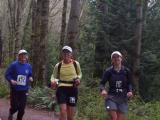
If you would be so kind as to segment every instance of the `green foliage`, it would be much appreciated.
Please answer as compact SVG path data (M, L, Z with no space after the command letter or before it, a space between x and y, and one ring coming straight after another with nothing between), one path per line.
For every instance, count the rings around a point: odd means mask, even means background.
M80 91L79 99L78 104L78 111L76 115L76 120L87 120L91 119L96 120L103 120L107 119L108 115L106 111L105 112L104 103L104 99L99 95L99 91L98 88L90 88L84 87L86 88L81 88ZM159 120L160 116L159 111L160 113L160 103L159 101L155 101L147 102L147 103L140 99L136 97L130 100L129 101L129 110L127 116L127 120Z
M4 80L4 76L3 78L4 74L4 69L0 69L0 97L4 97L8 95L9 93L9 89L6 82Z
M4 83L0 82L0 98L2 98L9 94L9 90L7 85L5 84L7 83L2 82Z
M83 75L83 80L84 78L85 83L90 84L92 79L93 79L93 72L95 69L94 63L95 59L94 61L95 52L94 54L95 48L95 42L94 42L96 38L96 32L95 15L94 17L95 11L95 2L93 1L90 2L92 3L88 3L86 4L91 4L93 5L88 5L84 12L84 17L83 21L81 21L80 38L78 56L77 60L80 62L81 67Z
M160 83L159 81L160 77L159 73L160 69L160 54L159 50L160 42L160 35L159 37L160 31L160 21L159 23L160 17L160 10L159 12L160 5L160 1L157 1L155 5L151 8L147 9L146 14L146 20L144 26L144 32L142 48L142 57L141 71L142 75L140 83L140 91L142 98L148 101L151 100L160 100L160 89L159 91Z
M99 76L93 76L94 72L97 67L95 64L95 60L97 63L98 61L102 63L101 69L104 69L110 65L110 53L115 50L119 50L123 54L125 59L124 64L128 66L132 70L133 57L132 53L134 49L132 40L133 42L135 32L136 16L136 4L135 0L108 0L100 1L108 6L108 11L103 13L103 12L97 10L100 0L95 1L93 0L89 0L88 4L89 4L86 21L84 21L80 34L81 46L80 57L80 62L82 66L83 77L86 81L85 85L92 85L96 86L98 81L91 80L95 77L101 77ZM159 100L160 92L158 88L160 87L159 81L160 77L159 75L160 67L160 54L159 50L160 42L160 21L159 23L160 17L160 1L156 1L155 5L150 8L144 8L144 19L145 17L144 23L144 27L142 43L142 48L140 72L141 73L140 88L140 93L144 100L155 100L153 99ZM105 52L99 52L97 59L94 58L95 54L96 45L104 47L105 45ZM102 60L98 60L104 55L106 57Z
M111 65L110 59L110 55L114 50L118 50L122 52L124 55L125 61L124 61L127 66L131 65L132 58L131 53L132 43L131 43L134 35L135 21L135 1L133 0L130 1L126 0L119 0L117 1L113 0L107 1L109 0L99 1L89 0L88 4L88 8L85 12L86 16L87 16L83 23L81 27L80 36L80 49L79 58L81 65L83 74L83 78L84 78L87 84L96 81L92 81L93 77L98 78L96 77L101 78L103 72L107 67Z
M38 88L31 89L29 93L28 100L28 104L35 108L42 109L52 109L52 108L56 103L55 97L54 95L54 91L48 88L44 88L36 87Z
M159 73L160 69L160 65L159 61L160 59L157 53L153 53L152 51L148 52L150 51L146 52L144 52L142 57L144 58L142 62L143 67L142 70L142 80L139 82L141 83L140 86L140 91L141 95L144 99L148 101L149 100L159 100L160 93L159 89L160 85L159 81L160 77ZM143 84L143 88L142 86Z
M76 115L76 120L83 120L81 119L86 120L90 119L99 120L105 120L103 119L107 117L107 116L104 109L103 101L102 97L100 97L98 88L94 88L92 89L88 87L84 87L80 89L80 92L78 104L78 113Z
M107 59L106 61L110 60L110 55L112 51L117 50L121 52L126 60L127 61L124 61L127 66L131 65L132 61L132 55L131 57L132 52L132 48L133 46L132 41L134 37L135 26L136 20L135 21L136 15L135 0L119 0L117 1L113 0L109 0L111 1L107 1L108 7L108 14L106 15L107 19L107 28L106 34L108 34L108 47L109 54L107 54Z
M47 62L46 77L49 82L50 80L51 74L53 73L53 69L56 64L59 60L59 55L60 53L59 48L59 44L58 37L59 39L59 34L53 33L55 34L50 33L48 36L48 43L47 47L48 45L47 50Z
M146 103L143 101L138 99L134 99L130 101L129 106L129 110L128 119L131 120L159 120L160 116L159 114L160 110L159 107L160 109L160 102L158 101L153 101Z
M82 88L80 88L80 94L78 108L78 112L76 115L76 120L87 120L90 116L97 120L103 120L107 118L107 115L104 109L103 100L99 95L98 88L96 88L99 83L99 76L93 76L95 69L97 69L95 65L95 51L97 43L101 46L105 48L104 52L99 52L97 59L103 56L102 65L102 69L104 69L110 65L110 53L115 50L121 51L127 60L127 65L131 65L132 59L135 56L132 56L132 41L134 37L135 24L136 22L135 0L103 0L105 5L108 7L108 11L103 14L96 8L100 7L97 5L100 0L88 0L88 5L84 11L85 17L81 22L80 37L78 47L79 51L77 60L80 62L82 70L83 75L82 84ZM159 50L160 42L160 21L160 1L157 0L155 5L147 9L144 21L144 27L142 45L141 66L140 94L145 101L151 101L160 99L160 83L159 81L160 77L159 73L160 69L160 54ZM159 116L158 117L159 109L159 102L150 102L146 103L143 101L135 99L130 101L129 105L130 105L129 109L128 120L158 120ZM29 104L31 104L37 108L51 108L51 106L56 104L55 98L50 97L55 93L45 88L34 88L36 89L31 89L29 97ZM47 66L46 75L48 82L52 73L54 65L58 62L59 54L59 33L53 33L49 32L48 36L47 57ZM30 49L31 40L31 22L29 18L24 30L23 41L22 46L28 50ZM8 95L8 88L6 83L0 82L0 96ZM9 58L5 58L5 65L7 65L9 61ZM0 72L1 76L5 73Z
M101 77L102 74L105 69L109 66L110 66L110 55L114 50L118 50L122 52L124 54L124 58L127 59L128 62L125 61L125 65L129 63L131 66L131 62L132 58L131 59L132 42L134 34L135 26L135 15L136 11L135 6L135 1L133 0L127 1L129 0L110 0L98 1L100 0L95 1L89 0L88 4L89 4L88 10L86 14L87 14L87 20L86 18L81 29L80 35L81 45L80 44L82 50L80 55L81 59L80 58L82 65L84 61L84 66L87 72L90 76L91 77ZM86 66L90 66L88 68L88 70Z

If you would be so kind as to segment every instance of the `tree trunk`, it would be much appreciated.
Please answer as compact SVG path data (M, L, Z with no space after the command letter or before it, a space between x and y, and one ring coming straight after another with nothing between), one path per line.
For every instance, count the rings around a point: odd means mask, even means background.
M32 41L32 46L31 44L32 51L32 55L33 71L33 75L34 81L33 86L37 85L38 84L46 84L47 80L46 82L45 72L46 68L47 52L46 53L47 47L47 41L48 29L48 25L49 7L49 0L38 0L36 3L36 0L33 0L32 3L32 37L31 35Z
M21 50L21 46L20 31L20 26L22 15L24 8L24 6L25 0L8 0L8 4L9 18L8 24L9 24L10 39L9 44L9 58L11 58L12 60L12 58L16 59L17 52L18 52L20 48Z
M40 37L40 58L42 58L38 60L40 60L40 62L39 66L41 66L40 70L39 79L43 80L43 84L46 85L47 85L46 75L46 71L47 55L48 55L47 52L48 31L48 25L49 9L49 0L42 0L41 16L41 23L40 30L41 28ZM43 55L43 59L42 57Z
M2 36L1 35L3 35L1 34L1 28L0 28L0 68L2 64ZM0 22L1 23L1 22ZM1 25L1 24L0 25Z
M80 4L80 0L72 0L71 3L71 7L69 19L67 31L67 38L68 42L67 40L69 46L71 46L74 51L74 55L76 55L76 47L79 37L79 23L80 11L81 7Z
M9 0L8 1L8 5L9 15L9 19L8 23L10 35L9 40L9 61L13 60L14 56L14 42L15 32L14 34L15 30L15 1Z
M63 6L62 17L61 30L60 43L60 52L64 44L66 32L66 20L67 6L68 0L64 0L63 2Z
M40 0L36 1L38 0L32 0L32 33L31 37L32 41L31 46L31 50L32 58L31 58L33 66L32 65L33 69L33 80L34 78L33 86L37 85L39 80L38 76L39 74L39 68L38 63L39 65L39 45L37 45L37 43L39 44L39 38L40 32L39 34L40 24Z
M21 47L24 48L27 46L26 43L26 39L25 39L27 35L28 31L28 29L30 26L32 18L32 2L34 1L31 1L29 7L28 14L26 18L26 22L25 22L22 36L22 42ZM32 40L31 38L30 42ZM31 51L30 52L31 54Z
M140 63L141 47L142 33L143 19L142 21L143 17L143 9L142 5L143 1L142 3L143 0L137 0L136 3L137 8L136 9L137 21L135 31L135 36L133 42L134 43L133 46L134 44L133 51L133 74L132 78L133 76L133 82L135 86L136 92L139 93L139 88L140 72Z
M21 8L20 10L21 6L21 0L17 0L17 2L15 4L17 3L16 13L16 17L15 20L16 18L15 32L15 47L14 58L16 59L17 52L21 49L21 43L19 33L20 19L20 12Z

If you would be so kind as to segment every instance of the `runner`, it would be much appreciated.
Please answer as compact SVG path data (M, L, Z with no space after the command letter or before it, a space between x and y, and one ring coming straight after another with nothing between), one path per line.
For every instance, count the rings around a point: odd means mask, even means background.
M18 52L18 56L17 60L12 62L7 69L5 74L5 78L7 79L10 84L10 105L8 120L13 120L13 114L17 112L18 110L17 119L18 120L22 120L23 115L24 115L26 103L27 98L27 94L29 87L29 81L33 81L32 76L32 68L30 64L28 62L28 54L26 50L23 49Z
M118 51L116 51L111 54L111 56L112 66L105 71L103 75L101 82L100 80L100 85L101 97L102 95L105 99L105 107L109 114L110 120L125 120L125 113L127 113L128 109L127 98L131 97L133 94L132 95L131 77L129 69L122 65L122 54ZM108 80L109 84L109 91L106 91L105 86L105 85Z
M60 107L60 116L59 120L73 120L74 115L75 111L75 107L77 102L78 96L78 88L77 88L80 83L80 78L81 80L82 75L79 62L76 61L72 59L72 48L68 46L64 46L62 49L62 61L56 64L52 75L51 78L51 83L53 88L57 88L56 91L56 93L57 101Z

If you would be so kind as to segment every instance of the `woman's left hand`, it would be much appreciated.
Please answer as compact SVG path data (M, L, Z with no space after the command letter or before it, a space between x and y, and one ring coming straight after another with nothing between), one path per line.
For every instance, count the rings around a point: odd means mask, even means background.
M127 95L128 98L130 98L134 95L133 94L132 92L128 92Z
M33 82L33 78L31 77L29 77L29 81L32 82Z
M79 78L75 80L75 86L79 86L80 84L80 79Z

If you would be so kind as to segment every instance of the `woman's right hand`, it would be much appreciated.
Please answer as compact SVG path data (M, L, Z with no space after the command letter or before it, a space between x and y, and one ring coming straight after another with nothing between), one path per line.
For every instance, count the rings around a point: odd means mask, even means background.
M106 98L108 94L106 90L102 90L101 92L101 96L105 98Z
M58 86L57 82L55 81L51 81L51 87L52 89L56 89Z
M17 81L13 80L11 80L11 84L13 85L17 85Z

